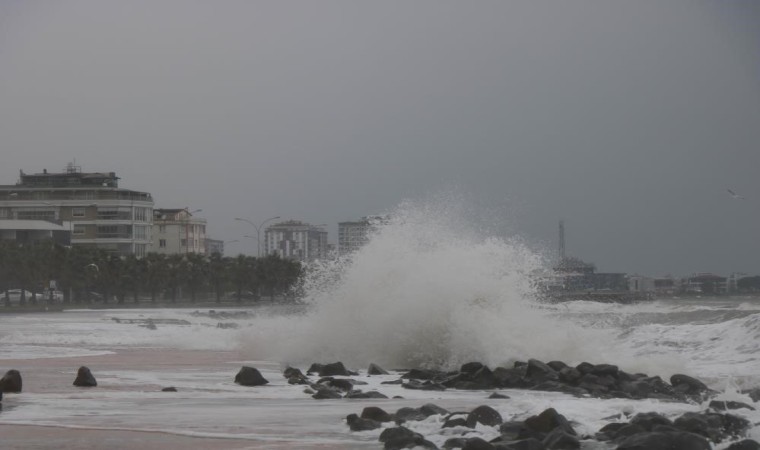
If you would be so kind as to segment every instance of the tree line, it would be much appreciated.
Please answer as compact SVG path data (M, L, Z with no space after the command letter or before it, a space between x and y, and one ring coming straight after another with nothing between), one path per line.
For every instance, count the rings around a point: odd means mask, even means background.
M156 302L159 298L167 301L211 299L220 302L230 296L239 302L263 297L294 296L302 270L301 263L271 255L260 258L248 256L224 257L218 254L202 255L193 253L168 255L152 253L140 258L133 255L119 256L98 248L81 246L67 247L48 242L41 242L23 245L12 241L0 241L0 299L9 299L9 289L19 289L33 293L27 301L22 294L20 304L43 302L51 281L55 281L55 288L62 293L64 303L113 302L119 304L144 301Z

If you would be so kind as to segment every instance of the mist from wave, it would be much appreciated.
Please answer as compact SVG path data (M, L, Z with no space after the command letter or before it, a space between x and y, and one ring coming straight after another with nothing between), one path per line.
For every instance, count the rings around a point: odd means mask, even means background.
M392 367L421 367L454 368L465 362L478 361L494 366L535 357L546 361L557 359L573 363L584 361L618 363L625 369L677 371L681 364L672 358L643 357L624 341L618 339L620 329L574 322L537 302L532 275L544 266L544 258L526 245L520 238L490 235L470 220L472 213L459 202L448 198L426 203L405 202L390 215L389 222L379 226L365 247L349 257L311 267L305 284L306 302L312 306L307 314L297 317L271 319L269 323L258 323L254 330L246 330L245 351L255 359L277 360L287 364L302 364L340 360L358 367L373 362Z

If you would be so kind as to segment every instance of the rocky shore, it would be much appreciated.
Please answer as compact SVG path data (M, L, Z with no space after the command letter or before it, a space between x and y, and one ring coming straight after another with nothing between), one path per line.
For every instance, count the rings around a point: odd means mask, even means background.
M579 435L568 418L552 408L523 420L505 420L495 408L483 404L470 411L449 411L432 403L423 404L418 408L405 407L390 413L376 405L346 416L346 424L352 432L381 429L377 440L388 450L415 448L438 449L434 443L404 425L437 416L442 428L459 435L445 440L444 449L482 450L501 449L519 450L580 449L583 443L596 443L603 448L623 450L709 450L716 444L732 441L727 450L758 450L760 444L753 440L743 439L752 424L744 418L727 410L756 409L747 403L712 401L703 411L683 414L672 419L657 413L639 413L631 417L617 416L608 418L608 424L592 435ZM450 372L421 369L408 370L398 379L385 384L398 384L407 389L438 391L450 389L491 391L489 398L509 401L509 397L497 391L503 389L520 389L560 392L580 397L640 399L656 399L661 401L705 404L717 393L695 378L682 374L673 375L668 382L659 377L624 372L614 365L582 363L574 367L559 361L544 362L532 359L526 362L517 362L511 367L490 368L478 362L466 363L457 371ZM313 364L304 375L299 369L289 367L283 373L289 383L309 385L304 392L316 399L388 398L380 391L361 391L362 382L349 377L359 375L338 362L329 364ZM477 427L491 427L498 430L499 437L487 441L478 436ZM388 373L374 363L367 369L367 375ZM759 393L755 391L748 394L756 401ZM308 377L315 375L319 377L316 381Z
M520 450L579 449L654 450L697 450L718 448L732 450L760 450L760 443L746 437L753 425L743 414L755 409L754 404L714 399L719 394L698 380L685 374L675 374L668 380L640 373L628 373L611 364L582 363L574 366L558 361L544 362L532 359L506 367L490 368L478 362L467 363L454 371L419 369L387 371L375 364L362 371L349 370L342 362L312 364L305 372L295 367L286 367L278 384L285 387L289 385L317 401L328 399L335 401L363 399L361 407L344 417L346 433L361 433L361 440L377 439L378 448L393 449L419 448L480 450L501 449ZM519 393L514 390L554 392L581 398L643 400L690 405L692 411L673 414L654 412L622 413L602 418L600 429L579 428L577 422L560 408L533 409L531 413L502 416L511 398ZM420 398L420 391L430 391L431 397L441 391L482 392L484 403L476 407L447 409L427 400L389 411L383 399L405 397L402 390L408 390L410 399ZM270 383L272 371L266 378L254 367L244 366L228 380L253 389L265 389ZM17 370L8 370L0 380L0 393L22 393L22 374ZM72 384L81 389L100 389L94 375L86 366L81 366ZM753 402L760 400L760 389L746 392ZM177 392L177 387L163 386L163 392Z

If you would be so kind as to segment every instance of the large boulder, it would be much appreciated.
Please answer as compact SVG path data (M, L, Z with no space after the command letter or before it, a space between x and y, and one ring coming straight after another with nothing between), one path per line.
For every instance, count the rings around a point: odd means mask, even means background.
M712 448L710 443L703 437L692 433L684 432L646 432L633 435L627 438L618 446L616 450L709 450Z
M500 425L503 421L502 417L499 412L487 405L482 405L477 407L469 413L466 420L467 426L473 428L479 423L488 426L493 426Z
M14 369L11 369L6 372L4 376L0 380L0 396L4 392L14 393L18 393L22 391L22 378L19 371Z
M318 371L320 377L335 376L349 376L353 374L348 371L342 362L334 362L336 363L324 364Z
M556 429L560 429L566 433L574 436L577 434L568 421L563 415L559 413L553 408L549 408L538 415L527 418L524 422L524 432L521 438L534 437L544 439L542 438Z
M393 416L381 408L374 406L369 406L364 408L362 412L360 417L363 419L368 419L373 420L379 422L389 422L393 421Z
M95 378L88 367L82 365L78 370L77 375L73 383L74 386L83 387L93 387L97 386L97 382Z
M240 370L235 377L234 382L243 386L257 386L264 385L269 383L256 368L245 366L243 366Z
M378 365L374 363L370 363L367 372L368 375L388 375L389 373L381 367Z
M360 417L355 414L349 414L346 418L347 423L352 431L364 431L376 429L382 427L381 423L375 420L363 418Z

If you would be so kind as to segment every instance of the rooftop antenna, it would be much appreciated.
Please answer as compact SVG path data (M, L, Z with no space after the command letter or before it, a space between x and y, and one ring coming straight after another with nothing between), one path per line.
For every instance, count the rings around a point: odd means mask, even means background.
M565 240L564 221L560 219L559 224L559 254L560 262L564 261L565 259Z

